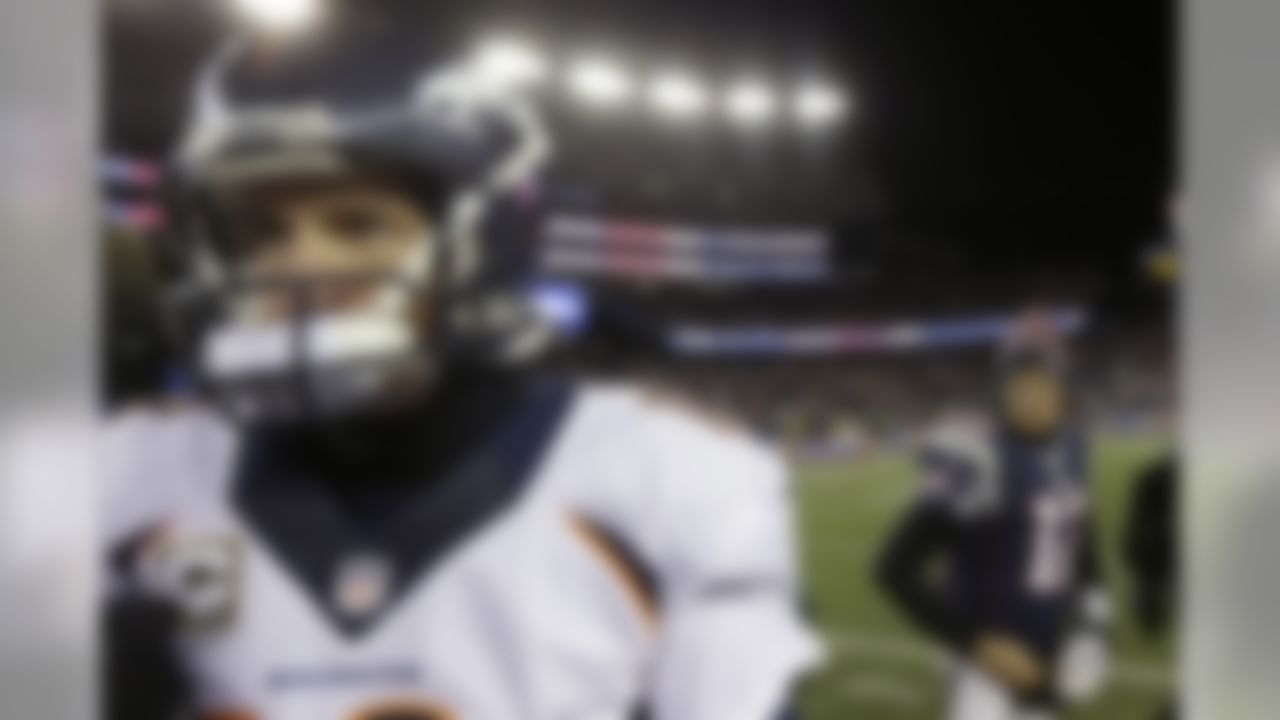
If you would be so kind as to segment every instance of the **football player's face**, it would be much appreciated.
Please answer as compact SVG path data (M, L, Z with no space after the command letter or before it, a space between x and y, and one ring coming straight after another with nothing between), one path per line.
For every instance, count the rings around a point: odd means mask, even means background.
M1008 422L1016 431L1032 436L1042 436L1051 433L1063 419L1066 411L1066 398L1061 380L1048 371L1037 369L1020 370L1008 378L1005 384L1002 400Z
M406 260L431 240L431 222L419 205L406 195L374 182L352 182L285 186L259 189L238 223L233 234L232 258L243 277L262 288L250 304L257 319L276 319L293 314L304 301L311 311L331 312L358 309L391 277L401 272Z

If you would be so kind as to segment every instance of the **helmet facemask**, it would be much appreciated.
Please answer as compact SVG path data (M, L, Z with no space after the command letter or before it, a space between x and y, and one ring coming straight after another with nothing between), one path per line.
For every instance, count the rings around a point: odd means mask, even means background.
M431 382L439 361L438 313L443 302L438 273L441 240L430 210L413 196L381 181L349 180L247 188L220 198L206 230L213 236L202 258L202 331L193 348L205 382L240 419L273 421L332 418L391 410L417 396Z

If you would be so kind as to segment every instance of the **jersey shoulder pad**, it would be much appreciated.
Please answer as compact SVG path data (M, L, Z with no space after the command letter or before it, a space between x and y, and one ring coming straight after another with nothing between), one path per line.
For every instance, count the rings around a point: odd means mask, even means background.
M589 384L580 389L579 394L586 401L578 403L586 408L579 413L574 434L588 438L591 446L605 446L628 456L643 455L650 465L661 460L661 469L671 472L708 463L753 464L765 466L781 465L781 458L775 450L748 430L746 425L730 415L702 405L676 393L624 384Z
M941 508L960 519L974 519L988 513L996 507L1000 498L999 466L997 450L990 432L985 425L971 421L944 421L929 430L920 446L918 455L921 477L921 501Z
M612 458L596 486L594 509L621 534L634 540L656 564L667 583L689 587L765 575L788 575L790 568L790 491L786 465L779 455L732 420L710 414L681 399L639 388L614 386L597 390L596 403L610 406L611 421L598 426L599 444L610 449L601 456Z
M101 540L109 546L172 516L182 508L206 498L220 496L229 478L236 440L234 431L221 417L205 409L189 406L126 410L108 421L103 434L103 487L101 506Z

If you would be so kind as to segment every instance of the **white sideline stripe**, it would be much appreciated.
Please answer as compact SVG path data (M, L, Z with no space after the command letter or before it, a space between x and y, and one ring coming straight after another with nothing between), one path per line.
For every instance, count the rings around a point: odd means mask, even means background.
M934 666L941 673L947 664L946 655L926 642L904 638L894 635L832 629L824 633L834 650L846 655L874 656L880 658L889 658L907 664ZM1129 687L1161 691L1170 689L1173 684L1172 673L1167 669L1153 665L1119 662L1112 668L1112 678L1115 683Z
M838 552L856 554L873 552L879 549L880 544L873 541L849 540L818 540L801 543L806 549L833 553Z
M919 686L895 677L879 674L860 673L858 677L850 679L842 685L845 696L863 703L883 705L899 709L918 709L924 705L926 695L921 692Z

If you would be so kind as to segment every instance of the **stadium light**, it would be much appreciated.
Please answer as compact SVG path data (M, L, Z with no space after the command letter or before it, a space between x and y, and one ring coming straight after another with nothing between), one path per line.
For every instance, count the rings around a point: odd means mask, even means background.
M689 73L671 71L658 76L654 80L650 88L649 99L655 111L665 117L682 120L694 117L704 112L708 103L707 92L697 79Z
M318 15L319 7L317 0L232 0L239 13L256 24L274 30L293 30L310 23Z
M504 36L490 37L481 44L477 52L476 60L481 73L491 81L499 84L520 86L540 83L546 79L548 68L546 59L531 45L517 38Z
M724 100L724 111L730 119L743 125L752 126L762 125L775 117L777 109L777 98L770 88L763 82L756 80L739 80L727 90Z
M806 127L820 127L829 125L843 117L847 110L848 100L838 89L826 84L815 81L808 81L796 90L794 112L797 120Z
M625 103L632 97L634 90L633 81L621 66L605 58L599 57L587 57L578 60L576 64L570 68L568 79L569 87L573 94L586 104L598 107L614 107Z

